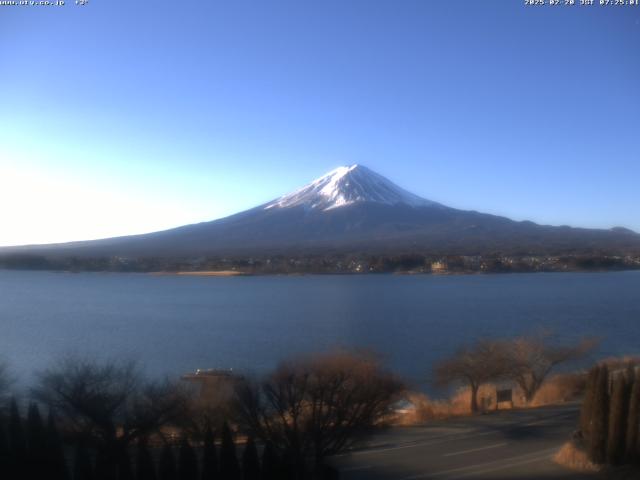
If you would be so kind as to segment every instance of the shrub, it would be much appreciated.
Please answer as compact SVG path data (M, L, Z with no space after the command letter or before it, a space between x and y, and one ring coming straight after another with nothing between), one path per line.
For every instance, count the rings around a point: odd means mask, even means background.
M593 463L589 458L588 453L572 442L567 442L552 459L560 465L572 469L585 472L597 472L601 470L600 466Z

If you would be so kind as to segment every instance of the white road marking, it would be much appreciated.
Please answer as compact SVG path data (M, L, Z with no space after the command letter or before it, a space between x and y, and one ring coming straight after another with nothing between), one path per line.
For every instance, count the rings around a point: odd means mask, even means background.
M466 454L490 449L502 447L508 445L508 443L504 442L506 443L502 443L481 447L455 452L445 454L441 455L444 457L448 457Z
M493 434L500 433L501 428L496 428L488 431L482 431L478 433L472 433L475 429L470 429L465 432L459 432L443 435L428 441L418 441L411 443L382 448L372 448L364 450L358 450L334 456L336 457L362 455L374 454L379 453L439 444L457 440L464 440ZM553 422L559 420L563 420L568 418L572 418L575 414L564 412L560 414L556 413L531 422L523 423L515 423L507 425L509 428L530 426L549 421Z
M529 459L502 465L486 469L475 471L461 475L456 476L456 478L461 478L483 474L497 471L528 464L540 462L540 461L550 459L550 455L551 451L541 456ZM558 451L555 448L554 451Z
M469 476L512 467L523 464L536 462L549 457L549 455L556 451L558 447L542 450L508 458L496 460L488 462L450 469L437 472L416 475L405 477L401 480L411 480L426 479L434 477L445 476L462 472L460 475L456 475L455 478L463 476ZM500 464L505 461L511 462Z
M471 438L488 435L497 433L494 431L488 431L460 437L455 435L461 435L459 434L454 434L450 437L444 438L437 440L422 442L418 442L390 447L356 451L346 454L337 455L335 456L353 455L374 454L382 452L392 451L432 445Z
M566 420L574 417L574 415L568 414L570 415L565 415L559 416L556 418L545 418L535 421L530 422L523 425L521 425L525 427L544 424L552 424L552 425L559 420Z
M364 466L352 467L346 468L342 468L341 471L344 472L351 472L363 470L367 470L383 466L384 465L377 465L375 466L371 465L368 465Z

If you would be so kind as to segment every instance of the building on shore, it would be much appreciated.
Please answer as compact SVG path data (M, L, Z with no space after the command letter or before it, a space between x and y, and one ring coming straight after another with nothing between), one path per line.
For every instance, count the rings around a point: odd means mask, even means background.
M448 266L446 260L439 260L431 263L431 272L435 274L442 273L446 273L448 270Z

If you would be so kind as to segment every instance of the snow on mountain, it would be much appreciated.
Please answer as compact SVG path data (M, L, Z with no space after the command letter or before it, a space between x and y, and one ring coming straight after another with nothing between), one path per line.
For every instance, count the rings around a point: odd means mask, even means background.
M289 194L283 196L267 204L264 209L302 207L315 210L326 211L356 203L369 202L391 205L403 204L416 207L423 206L440 206L440 204L419 197L401 188L382 176L363 166L355 164L350 166L342 166L332 171L299 189Z

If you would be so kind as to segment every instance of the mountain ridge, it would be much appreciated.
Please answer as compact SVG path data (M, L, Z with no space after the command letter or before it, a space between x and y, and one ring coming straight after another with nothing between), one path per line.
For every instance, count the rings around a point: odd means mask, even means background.
M0 248L0 255L15 254L33 254L51 256L144 258L149 257L191 257L237 255L251 256L321 254L325 252L405 252L410 251L439 254L482 255L499 253L524 255L568 253L595 253L613 255L640 253L640 235L630 230L618 227L610 230L541 225L528 221L515 221L505 217L452 208L417 196L364 166L356 164L337 168L300 188L266 203L221 219L183 226L152 233L51 245L37 245Z

